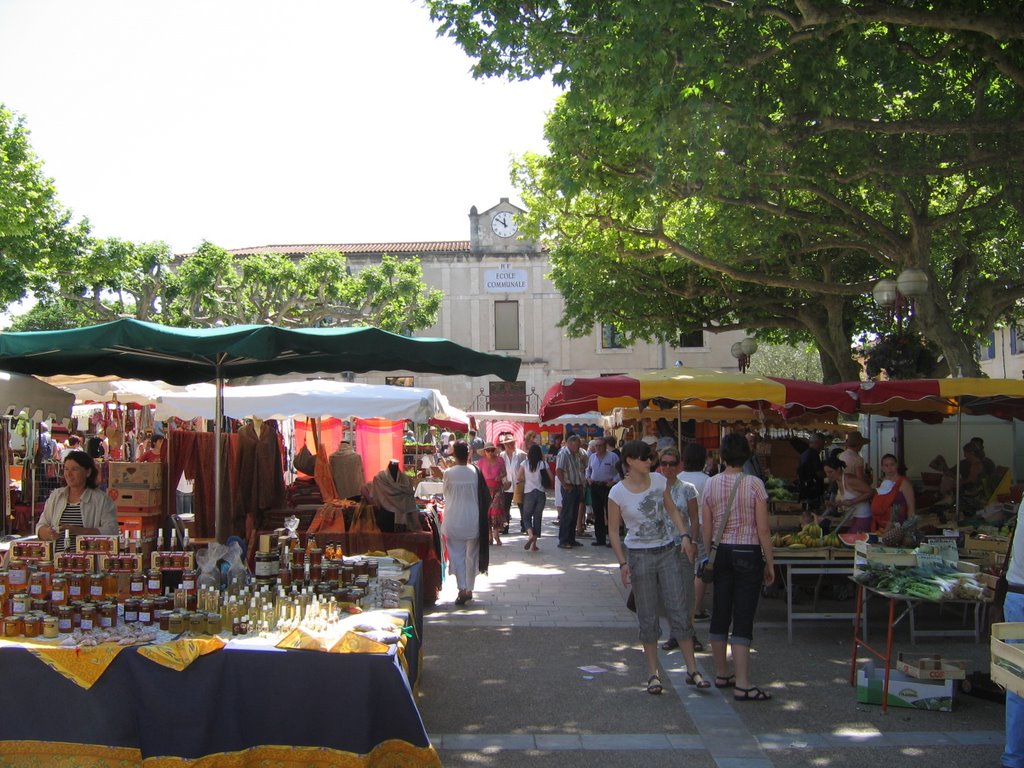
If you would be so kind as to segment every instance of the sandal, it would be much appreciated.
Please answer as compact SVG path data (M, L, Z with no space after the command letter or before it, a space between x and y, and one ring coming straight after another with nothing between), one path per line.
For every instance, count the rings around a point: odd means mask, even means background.
M772 695L755 686L750 688L744 689L738 687L734 688L734 700L739 701L767 701L772 699ZM743 695L737 695L736 691Z
M711 683L708 682L699 671L689 673L691 672L686 672L686 681L687 685L692 685L699 689L707 689L711 687Z
M715 681L715 687L720 689L731 688L735 686L735 675L733 674L726 676L716 676Z
M662 693L663 689L659 676L656 674L651 676L647 682L646 693L653 695L658 695Z
M692 639L693 644L695 652L702 652L704 649L703 643L698 639L695 634Z

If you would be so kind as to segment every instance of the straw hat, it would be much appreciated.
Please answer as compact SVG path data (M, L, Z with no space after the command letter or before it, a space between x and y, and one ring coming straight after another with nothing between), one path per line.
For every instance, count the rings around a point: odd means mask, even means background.
M496 450L496 446L491 442L486 442L483 447L477 449L476 453L480 456L484 456L487 451L492 450Z
M505 445L511 443L514 445L516 441L514 435L507 433L500 437L499 442L500 445Z

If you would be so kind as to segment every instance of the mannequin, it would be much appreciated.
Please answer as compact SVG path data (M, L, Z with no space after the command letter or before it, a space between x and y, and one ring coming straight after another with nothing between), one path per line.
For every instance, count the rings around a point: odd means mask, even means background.
M399 460L392 459L386 468L375 476L372 483L372 493L376 506L376 516L378 527L384 532L393 532L398 528L414 531L421 530L420 516L415 500L415 493L411 478L400 470Z
M364 482L364 474L362 458L354 450L349 442L342 441L335 452L329 458L331 470L337 492L337 497L341 499L349 499L359 497L361 488Z

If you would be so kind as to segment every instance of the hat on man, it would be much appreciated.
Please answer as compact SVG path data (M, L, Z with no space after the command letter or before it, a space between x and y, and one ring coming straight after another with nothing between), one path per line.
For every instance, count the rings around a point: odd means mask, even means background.
M514 445L516 441L514 436L510 433L506 433L499 437L499 444L505 445L510 443Z

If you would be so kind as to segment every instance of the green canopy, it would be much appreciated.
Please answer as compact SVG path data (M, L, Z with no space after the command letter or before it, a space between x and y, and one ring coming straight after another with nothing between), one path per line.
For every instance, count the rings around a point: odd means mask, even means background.
M507 381L515 381L521 364L519 358L478 352L444 339L406 337L371 327L289 329L266 325L250 325L204 328L177 328L131 319L70 330L0 333L0 369L42 376L66 374L112 375L187 384L214 380L217 384L215 431L215 516L218 541L226 538L228 525L221 501L221 439L224 378L270 374L329 372L403 371L471 376L495 375Z
M406 337L371 327L289 329L266 325L249 325L206 328L174 328L129 318L104 324L68 330L0 333L0 369L40 376L67 374L113 375L185 384L254 375L346 371L359 372L405 370L420 373L475 376L495 375L507 381L515 381L520 363L518 358L478 352L445 339Z

